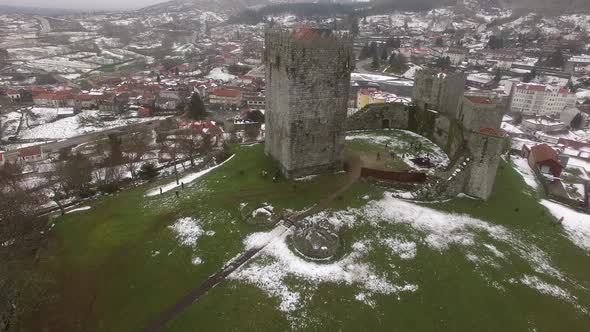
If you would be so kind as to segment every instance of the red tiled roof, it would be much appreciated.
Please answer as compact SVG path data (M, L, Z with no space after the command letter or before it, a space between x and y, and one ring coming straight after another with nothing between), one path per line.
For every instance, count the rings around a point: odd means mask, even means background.
M18 152L20 157L24 157L41 155L41 147L39 146L30 146L32 147L27 147L19 149Z
M305 27L301 29L294 32L294 39L298 40L299 39L310 40L315 38L316 34L316 33L312 28L308 27Z
M535 162L536 163L547 160L558 160L558 155L556 151L552 148L546 144L540 144L532 147L531 148L531 153Z
M42 93L34 97L34 99L56 100L64 100L74 98L69 94L64 94L46 93Z
M568 139L563 138L559 138L558 143L558 144L562 144L567 147L570 147L575 149L590 148L590 143L586 143Z
M467 99L476 104L493 104L492 100L490 98L481 96L466 96Z
M491 135L494 136L503 137L505 136L505 132L501 130L492 128L480 128L479 132L483 134Z
M84 100L88 101L93 100L97 100L99 96L97 95L85 94L81 94L76 97L77 100Z
M214 123L214 122L207 120L196 121L192 120L186 120L182 122L181 127L184 128L188 128L193 129L200 133L204 131L214 134L220 134L223 130Z
M549 86L534 84L520 84L516 86L518 90L535 91L542 91L540 92L550 91L550 90ZM559 93L565 94L569 93L569 90L565 88L559 88Z
M223 89L218 89L214 90L211 94L219 97L237 97L242 93L238 90L229 89L225 89L221 88Z

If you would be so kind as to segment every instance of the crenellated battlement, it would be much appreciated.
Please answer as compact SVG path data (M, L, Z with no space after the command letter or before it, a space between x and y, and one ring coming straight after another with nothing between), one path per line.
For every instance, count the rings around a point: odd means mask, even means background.
M353 36L347 33L334 32L327 29L318 29L304 28L302 29L291 30L281 29L270 29L265 32L265 41L267 49L287 48L303 47L312 48L315 46L323 48L341 47L346 48L351 47L353 43Z

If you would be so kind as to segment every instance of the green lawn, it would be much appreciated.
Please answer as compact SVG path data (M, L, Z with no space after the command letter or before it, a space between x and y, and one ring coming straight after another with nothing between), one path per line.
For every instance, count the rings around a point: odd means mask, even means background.
M309 279L304 272L287 271L278 284L289 291L301 295L294 310L280 311L281 296L264 291L265 287L243 279L229 280L214 288L166 326L168 331L217 330L275 331L291 329L303 330L468 331L586 331L590 323L589 315L581 311L590 307L590 260L587 253L572 244L559 228L552 226L548 212L539 203L537 193L528 189L516 171L504 162L498 173L495 192L488 202L462 198L439 204L411 204L395 200L384 200L382 190L361 181L332 203L325 216L347 221L339 231L344 246L337 262L344 262L350 253L359 252L350 265L364 267L378 279L395 286L410 284L418 287L413 291L383 292L368 279L353 277L351 282L326 280L339 272L322 274L318 280ZM243 241L249 234L268 230L244 224L239 209L241 202L251 207L267 202L277 209L301 210L334 190L345 175L339 174L319 176L307 181L271 181L277 166L263 154L263 145L236 148L234 159L189 185L178 201L172 192L152 198L143 197L149 187L142 187L97 201L90 210L67 215L56 220L52 243L43 259L43 272L56 277L55 290L62 295L51 305L45 306L31 323L31 331L49 327L53 331L123 331L136 330L243 250ZM215 235L199 237L196 248L180 246L168 226L183 217L193 217L201 221L204 230L215 231ZM534 276L559 287L575 297L573 302L542 293L517 281L524 275ZM414 256L405 259L382 243L391 238L414 244ZM262 254L243 268L274 266L280 270L285 263L268 254ZM443 249L432 248L432 236L436 236L436 218L443 218L441 231L451 242ZM485 226L473 229L469 226L452 230L453 222L464 222L460 214L467 214ZM536 269L548 264L564 276L562 280ZM503 258L493 256L485 245L492 245L503 253ZM338 263L309 263L319 271ZM196 254L204 261L194 266L191 261ZM429 222L428 227L422 227L416 214ZM359 251L358 243L365 243L371 250ZM272 174L265 179L259 174L263 168ZM493 237L497 227L506 238ZM390 214L370 208L376 205Z

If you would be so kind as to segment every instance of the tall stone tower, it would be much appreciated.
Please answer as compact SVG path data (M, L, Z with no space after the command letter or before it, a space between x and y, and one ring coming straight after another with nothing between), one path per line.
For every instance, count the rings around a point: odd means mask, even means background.
M278 162L285 177L290 178L303 176L341 169L343 162L343 156L348 95L350 88L350 74L353 66L352 59L352 39L347 35L335 34L328 30L308 28L296 31L270 30L265 35L266 86L265 141L265 152Z
M453 118L455 118L458 104L465 91L465 75L461 72L441 73L431 70L421 70L416 74L413 91L413 101L422 109L430 109L435 110Z

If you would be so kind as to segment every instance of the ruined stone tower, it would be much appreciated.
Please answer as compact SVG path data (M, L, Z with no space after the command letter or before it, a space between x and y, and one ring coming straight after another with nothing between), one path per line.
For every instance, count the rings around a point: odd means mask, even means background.
M265 37L266 81L265 152L279 162L284 177L291 178L335 170L342 168L345 133L345 124L352 66L352 41L349 36L336 34L328 30L310 29L304 29L297 31L267 30Z
M458 104L465 91L465 75L461 72L441 73L431 70L421 70L416 74L413 91L413 100L416 105L423 109L432 109L454 118L456 113Z

